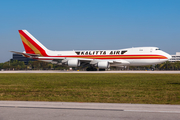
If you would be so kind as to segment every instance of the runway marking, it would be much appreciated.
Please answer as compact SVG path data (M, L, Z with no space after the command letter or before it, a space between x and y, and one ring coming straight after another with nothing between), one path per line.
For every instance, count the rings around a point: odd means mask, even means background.
M38 109L61 109L76 110L86 110L101 111L114 111L129 112L139 112L154 113L180 113L180 111L156 111L142 110L130 110L116 109L102 109L96 108L98 109L94 108L90 109L92 108L68 108L54 107L36 107L22 106L0 106L0 107L15 108L30 108L31 110L31 108L35 109L33 108Z
M14 108L31 108L44 109L65 109L78 110L97 110L110 111L125 111L121 109L97 109L93 108L95 109L91 108L93 109L89 108L68 108L54 107L30 107L26 106L28 107L24 106L0 106L1 107Z
M158 113L156 112L161 113L180 113L180 111L156 111L142 110L123 110L126 112L142 112L155 113L155 112Z

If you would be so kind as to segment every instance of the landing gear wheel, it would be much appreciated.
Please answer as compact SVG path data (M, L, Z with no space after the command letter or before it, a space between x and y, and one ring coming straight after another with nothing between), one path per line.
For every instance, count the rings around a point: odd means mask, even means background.
M99 71L105 71L105 69L99 69Z
M89 67L85 70L88 71L97 71L97 69L92 67Z

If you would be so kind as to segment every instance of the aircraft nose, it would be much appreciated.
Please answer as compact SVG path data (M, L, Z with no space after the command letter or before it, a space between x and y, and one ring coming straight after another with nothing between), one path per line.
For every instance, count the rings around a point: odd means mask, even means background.
M168 58L169 61L172 57L172 56L166 53L166 57Z

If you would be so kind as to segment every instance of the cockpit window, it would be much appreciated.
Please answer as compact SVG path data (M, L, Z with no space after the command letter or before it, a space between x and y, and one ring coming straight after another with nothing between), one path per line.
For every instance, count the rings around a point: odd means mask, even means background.
M160 50L158 47L156 50Z

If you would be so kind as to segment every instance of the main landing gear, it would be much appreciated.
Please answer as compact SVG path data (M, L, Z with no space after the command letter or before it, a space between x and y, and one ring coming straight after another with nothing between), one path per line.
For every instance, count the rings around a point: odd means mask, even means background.
M85 70L88 71L97 71L97 69L93 67L89 67Z
M89 67L85 70L88 71L97 71L97 68L91 67ZM105 71L105 69L99 69L99 71Z

